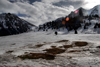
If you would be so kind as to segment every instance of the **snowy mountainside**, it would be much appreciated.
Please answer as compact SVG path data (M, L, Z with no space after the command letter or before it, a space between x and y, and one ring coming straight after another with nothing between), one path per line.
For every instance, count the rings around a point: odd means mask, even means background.
M7 13L2 13L4 14L0 14L0 36L10 35L17 34L29 31L31 30L32 26L36 26L34 25L33 25L30 23L22 19L21 19L17 16L13 14Z
M78 21L80 22L75 21L77 22L73 24L69 23L69 25L64 24L66 25L61 24L63 25L61 26L57 25L57 22L50 22L39 27L38 30L39 31L46 31L53 32L58 31L58 33L62 34L60 33L69 34L100 34L100 22L99 21L100 19L98 18L90 20L89 20L86 18L85 20L84 18L82 22ZM77 31L77 33L74 32ZM61 23L61 22L60 21L60 23Z
M38 31L40 30L47 31L49 30L47 29L58 30L58 32L61 28L65 28L67 31L68 34L70 32L75 33L75 31L81 33L85 33L83 34L89 33L87 34L95 33L99 34L100 32L99 33L100 25L100 21L99 23L100 17L99 19L100 15L100 5L98 5L89 10L87 10L81 7L80 8L76 10L71 12L68 16L59 18L53 21L51 21L47 22L42 25L39 26ZM66 32L65 30L64 32Z
M87 15L87 10L81 7L76 10L71 12L68 16L70 17L74 17L81 16L82 17Z
M100 18L100 5L96 5L98 6L95 6L92 8L88 10L81 7L82 8L77 9L76 12L78 10L78 13L75 13L75 10L74 12L75 16L73 17L80 15L80 10L82 12L83 16L88 16L86 15L91 16L93 16L98 15Z
M86 15L91 16L93 16L98 15L100 18L100 5L98 5L88 10L81 7L74 11L73 11L68 15L71 17L75 17L80 15L81 16L88 16Z
M100 5L98 5L92 8L93 9L88 10L89 15L92 15L90 16L94 15L98 15L100 18Z

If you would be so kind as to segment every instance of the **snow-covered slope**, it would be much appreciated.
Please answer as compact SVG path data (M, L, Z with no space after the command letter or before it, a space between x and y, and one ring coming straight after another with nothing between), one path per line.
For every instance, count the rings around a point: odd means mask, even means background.
M100 18L100 5L98 5L88 10L83 8L82 7L78 9L73 12L72 12L68 15L71 17L79 16L79 15L82 16L82 15L80 15L80 11L81 11L83 15L84 16L88 16L86 15L91 16L95 15L93 16L98 15Z
M35 26L26 21L22 19L21 19L15 15L14 14L6 13L2 13L4 14L0 14L0 36L10 35L15 34L17 34L29 31L31 30L32 26Z
M84 18L82 22L78 20L78 19L73 22L71 22L71 21L65 24L62 24L62 21L58 22L55 21L44 24L40 26L37 30L40 31L49 31L49 32L55 31L62 32L66 34L75 34L75 30L77 33L78 34L100 34L100 30L99 32L100 28L100 21L99 23L100 19L98 18L97 18L90 20L88 18ZM73 19L72 18L72 20L73 20ZM51 30L52 30L53 31L51 31Z
M87 16L91 16L95 15L93 16L98 15L100 18L100 5L96 5L98 6L95 6L92 8L88 10L81 7L82 8L76 9L80 11L81 10L84 16L85 16L89 15ZM81 15L79 13L79 12L75 14Z
M75 34L70 34L66 35L60 34L56 36L53 31L50 35L49 33L48 35L49 31L47 32L35 32L35 33L33 32L25 33L17 35L8 36L2 37L0 37L0 67L100 67L100 48L96 48L99 46L100 46L100 35L98 34L77 34L79 35ZM38 59L27 59L23 60L20 58L18 56L30 53L43 53L47 52L42 50L53 48L50 46L56 46L56 48L63 49L64 49L63 45L71 45L69 44L73 44L73 47L69 48L66 49L66 51L60 54L57 54L54 60L48 60L40 58ZM77 41L82 42L84 41L88 43L88 45L86 46L80 47L75 46L77 47L75 47L73 43ZM36 45L43 45L40 47L36 47Z
M85 9L81 7L76 10L71 12L68 16L73 18L74 17L80 16L81 17L86 16L88 11Z
M59 31L61 27L62 29L62 27L68 30L70 32L66 32L69 33L72 32L70 33L74 33L74 31L77 31L79 33L89 34L93 33L100 34L100 30L99 32L100 26L100 21L99 23L100 18L99 20L100 14L100 5L98 5L89 10L87 10L81 7L80 8L76 10L71 12L69 15L65 17L62 17L57 19L53 21L48 22L40 26L38 30L42 29L43 31L47 30L46 31L49 29L55 30L55 29ZM67 22L66 19L68 16L69 19ZM67 31L63 31L65 32Z
M92 15L90 16L94 15L98 15L100 18L100 5L98 5L92 8L93 9L88 10L89 15Z

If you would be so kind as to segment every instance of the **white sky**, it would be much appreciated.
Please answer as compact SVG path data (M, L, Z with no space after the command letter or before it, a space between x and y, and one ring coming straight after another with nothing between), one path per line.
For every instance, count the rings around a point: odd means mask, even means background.
M90 9L97 5L100 5L100 0L85 0L86 4L85 3L84 8L89 9Z

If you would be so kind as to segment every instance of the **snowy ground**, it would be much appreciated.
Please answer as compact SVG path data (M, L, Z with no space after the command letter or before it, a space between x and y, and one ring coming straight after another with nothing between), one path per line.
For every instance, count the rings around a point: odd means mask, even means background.
M49 32L32 32L16 35L0 37L0 67L100 67L100 48L95 48L98 46L100 46L100 34L64 34L63 32L59 32L57 36L56 35L55 36L53 31L51 32L47 31ZM80 47L76 47L68 48L64 53L58 54L57 54L55 59L54 60L50 60L40 59L42 58L38 59L28 59L22 60L22 59L17 57L17 56L22 55L25 53L43 53L45 49L51 48L51 46L55 46L58 47L60 46L72 44L72 43L76 41L83 41L88 42L88 45L86 46ZM56 42L61 40L70 40L67 42L60 42L58 43ZM37 47L35 46L39 44L45 44L41 47ZM72 50L80 50L80 52L76 51L77 52L68 52Z

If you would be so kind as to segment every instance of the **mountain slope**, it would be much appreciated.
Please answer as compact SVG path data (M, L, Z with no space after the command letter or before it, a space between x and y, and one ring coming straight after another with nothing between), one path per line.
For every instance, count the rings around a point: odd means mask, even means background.
M100 18L100 5L98 5L92 8L93 9L88 10L89 15L92 15L90 16L94 15L98 15Z
M71 33L69 32L74 33L80 33L89 34L93 33L100 34L100 30L99 32L100 27L100 23L99 20L100 22L99 16L100 18L100 8L99 10L100 6L100 5L98 5L93 8L89 10L87 10L83 8L82 7L76 10L71 12L68 16L59 18L53 21L48 22L40 26L39 27L38 31L41 30L45 31L46 30L47 32L48 29L57 30L59 31L62 27L64 29L65 28L68 32L66 33ZM65 19L70 19L68 21ZM65 29L64 32L66 32Z
M88 10L85 9L81 7L76 10L71 12L69 15L70 17L83 16L88 16L86 15L90 16L97 15L100 17L100 5L98 5Z
M6 13L2 13L4 14L0 14L0 36L10 35L17 34L29 31L31 30L32 26L36 26L34 25L33 25L22 19L21 19L15 15L14 14Z
M71 12L68 16L73 18L74 17L81 16L81 17L86 15L86 11L88 11L83 8L81 6L80 8L76 10Z

